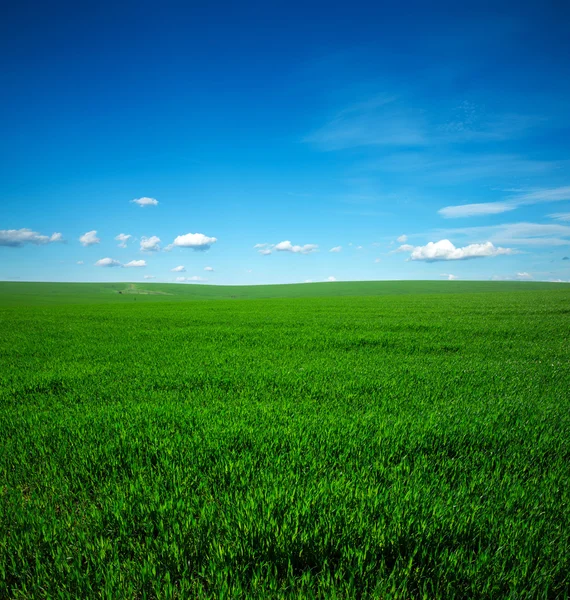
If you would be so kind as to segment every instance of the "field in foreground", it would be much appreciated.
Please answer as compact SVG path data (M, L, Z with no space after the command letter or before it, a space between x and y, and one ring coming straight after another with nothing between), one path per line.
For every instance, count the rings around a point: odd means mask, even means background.
M567 598L570 588L570 286L468 288L420 289L404 294L396 283L382 296L360 289L359 296L315 297L196 301L177 298L149 301L102 300L95 295L87 302L70 299L17 306L4 287L0 312L0 598L513 598Z

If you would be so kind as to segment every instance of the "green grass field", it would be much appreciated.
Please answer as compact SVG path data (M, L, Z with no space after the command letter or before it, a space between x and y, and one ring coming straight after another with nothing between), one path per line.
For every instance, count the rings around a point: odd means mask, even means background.
M143 284L0 284L0 598L128 598L324 598L516 599L569 598L570 587L570 284L455 282L365 282L243 287Z

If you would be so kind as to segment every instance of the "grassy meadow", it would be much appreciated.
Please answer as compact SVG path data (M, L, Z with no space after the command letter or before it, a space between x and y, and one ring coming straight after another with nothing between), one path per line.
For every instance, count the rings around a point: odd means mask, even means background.
M0 284L0 599L73 598L137 599L240 598L563 599L570 595L570 285L503 282L364 282L242 287L147 284Z

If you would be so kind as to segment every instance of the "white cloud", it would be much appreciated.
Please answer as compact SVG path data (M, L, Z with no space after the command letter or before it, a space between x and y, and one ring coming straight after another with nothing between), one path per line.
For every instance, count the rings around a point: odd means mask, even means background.
M96 229L91 231L87 232L81 236L80 236L79 240L81 244L85 247L100 243L100 238L97 237L97 233Z
M79 265L83 265L84 263L84 261L80 260L82 261L77 261L78 266Z
M262 255L269 255L272 253L270 249L268 248L262 248L258 250L258 253Z
M154 236L148 237L143 236L140 241L140 251L159 251L160 247L159 245L161 240L158 236Z
M364 248L362 247L364 246L360 245L356 247L356 250L361 250Z
M115 240L120 242L117 247L125 248L127 244L127 242L132 236L128 234L121 233L114 238Z
M514 250L509 248L495 247L492 242L487 242L479 244L472 244L457 249L448 239L444 239L437 242L430 242L424 246L418 246L410 248L407 244L405 248L401 246L397 251L411 251L410 260L431 262L453 260L462 260L495 256L514 254Z
M326 279L328 280L326 281L333 282L337 281L336 277L332 276L330 276Z
M308 279L303 282L305 283L312 283L312 280Z
M570 221L570 212L566 212L568 213L556 213L547 215L551 218L561 221Z
M148 197L140 197L142 198L134 199L130 203L135 203L141 207L150 206L154 206L158 205L158 201L156 199Z
M437 212L446 218L454 218L498 214L516 209L521 206L549 202L570 200L570 186L556 188L537 190L531 192L521 193L508 197L506 200L497 202L461 205L444 207Z
M381 262L381 258L376 258L374 261L374 263L379 263Z
M180 265L176 267L172 269L171 268L171 272L185 272L186 270L184 266L182 265Z
M212 272L215 270L210 266L206 266L204 269L204 271Z
M120 267L122 266L120 262L109 257L98 260L95 264L95 266L104 267Z
M131 267L146 267L147 265L146 261L144 260L133 260L128 263L124 264L123 266L128 268Z
M404 235L400 235L397 239L397 243L398 242L402 244L406 242L407 242L407 235L403 234Z
M253 248L256 249L264 248L268 246L270 246L270 244L264 243L257 243L259 244L255 244Z
M444 273L439 276L447 278L447 280L457 280L458 278L459 277L453 274L448 274Z
M153 279L156 277L153 275L144 275L144 279Z
M336 253L341 252L342 250L342 246L337 246L330 249L329 252Z
M306 244L302 246L298 245L292 245L291 241L286 240L279 243L275 245L275 250L281 252L290 252L294 253L307 254L312 253L318 251L318 245L312 244Z
M50 243L57 242L61 242L63 241L63 237L61 233L55 233L50 236L49 241Z
M524 280L531 280L534 278L533 277L530 273L526 272L518 272L517 275L517 279Z
M187 234L176 237L173 243L174 246L189 248L198 251L208 250L213 243L217 242L217 238L213 237L209 237L201 233L187 233Z

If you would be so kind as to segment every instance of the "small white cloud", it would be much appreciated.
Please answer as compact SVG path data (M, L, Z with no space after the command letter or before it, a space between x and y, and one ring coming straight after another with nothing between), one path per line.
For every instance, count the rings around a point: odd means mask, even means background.
M217 242L217 238L213 237L209 237L201 233L188 233L177 237L176 237L173 243L174 246L190 248L196 251L204 251L209 249L211 245Z
M318 251L318 245L312 244L306 244L302 246L298 245L293 245L290 241L286 240L279 243L275 245L275 250L281 252L288 252L304 254L309 254Z
M147 237L143 236L140 241L140 251L148 251L155 252L160 250L160 237L156 236Z
M550 279L549 282L556 283L562 283L565 281L561 279Z
M104 267L120 267L122 266L120 262L109 257L98 260L95 264L95 266Z
M381 262L381 258L376 258L374 261L374 263L379 263Z
M361 245L357 246L356 245L356 250L362 250L363 248L363 246Z
M411 247L408 245L400 247L397 251L411 252L410 256L410 260L431 262L453 260L462 260L514 254L516 251L510 248L495 247L493 243L489 241L481 244L471 244L461 248L456 248L449 240L445 239L437 242L430 242L424 246Z
M522 280L531 280L534 278L533 277L530 273L526 272L518 272L517 275L517 279Z
M81 244L85 247L100 243L100 238L97 237L97 233L96 229L91 231L87 232L81 236L80 236L79 240Z
M57 242L61 242L63 241L63 237L61 233L55 233L50 236L49 241L50 243Z
M342 250L342 246L337 246L330 249L329 252L336 253L341 252Z
M403 234L404 235L400 235L397 239L397 243L398 242L402 244L406 242L407 242L407 235Z
M114 238L115 240L120 242L117 247L125 248L127 244L127 242L132 236L128 234L121 233Z
M204 271L212 272L215 270L210 266L206 266L204 269Z
M262 248L258 250L258 253L262 255L269 255L272 253L270 249L268 248Z
M184 266L180 265L176 267L172 269L171 268L171 272L185 272L186 270Z
M128 263L124 264L124 267L146 267L147 265L145 260L133 260Z
M326 281L333 282L337 281L336 277L332 276L330 276L326 279L328 280Z
M144 275L144 279L153 279L156 277L153 275Z
M447 278L447 280L457 280L458 278L459 277L453 274L448 274L444 273L439 276Z
M251 269L246 269L247 274L248 273L252 273L254 271Z
M154 198L146 197L140 197L142 198L134 199L130 203L134 203L142 207L150 206L154 206L158 205L158 201Z
M78 266L79 265L83 265L84 263L84 261L80 260L82 261L77 261Z
M312 280L308 279L303 282L305 283L312 283Z
M271 244L263 243L257 243L259 244L255 244L253 248L256 249L264 248L270 245Z

